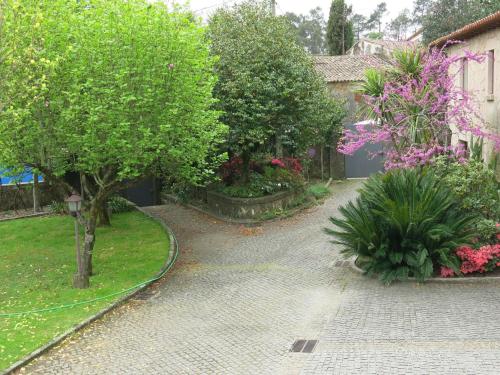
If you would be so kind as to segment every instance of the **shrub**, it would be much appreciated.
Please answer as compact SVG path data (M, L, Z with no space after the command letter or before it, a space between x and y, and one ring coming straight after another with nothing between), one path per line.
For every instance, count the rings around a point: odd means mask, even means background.
M307 194L315 198L316 199L321 199L329 195L330 194L330 190L323 184L316 184L308 187L306 193Z
M49 204L48 208L51 213L60 215L67 214L68 212L67 206L65 202L59 201L53 201Z
M111 211L113 213L120 213L132 211L133 207L127 200L122 197L118 196L113 196L109 199L108 203L108 207Z
M252 172L248 183L242 184L237 183L233 185L223 186L218 190L229 196L243 198L258 197L274 194L281 191L292 190L300 190L304 184L304 180L302 176L291 172L287 169L279 167L274 168L274 167L267 166L263 168L262 173Z
M436 266L440 265L450 268L459 273L460 262L454 251L459 246L470 243L474 233L471 229L477 219L473 216L461 213L460 207L451 193L429 169L390 170L387 174L376 174L366 182L355 202L349 202L346 206L339 208L343 218L331 218L330 220L337 228L325 230L336 238L333 242L344 246L342 253L347 256L361 256L366 262L365 271L369 274L379 274L381 280L386 283L413 276L422 281L432 276Z
M480 161L473 159L463 163L452 160L444 156L441 156L434 159L433 168L434 172L456 196L462 208L467 211L473 211L486 219L498 221L500 218L500 202L498 192L498 182L496 181L494 171Z
M280 191L301 189L305 183L302 173L302 165L298 159L289 157L281 159L273 158L264 158L258 161L254 160L250 161L250 174L247 182L244 181L242 172L243 166L242 158L236 156L231 158L228 162L224 163L221 169L221 178L225 185L220 187L219 191L229 196L242 198L257 197L274 194Z
M474 249L468 246L459 247L455 252L462 262L460 269L461 273L468 274L477 272L482 273L491 271L500 265L500 244L494 245L486 245L478 249ZM451 269L446 267L441 267L441 277L449 277L454 276L455 272Z

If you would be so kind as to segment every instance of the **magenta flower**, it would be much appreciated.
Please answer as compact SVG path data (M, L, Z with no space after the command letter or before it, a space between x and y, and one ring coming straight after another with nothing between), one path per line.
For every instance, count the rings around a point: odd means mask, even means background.
M382 94L378 96L363 95L364 104L374 119L369 127L364 123L355 125L355 131L345 130L338 146L338 151L344 154L351 155L368 144L377 144L381 143L385 145L385 165L386 169L397 168L405 168L430 164L435 156L444 154L460 162L466 162L465 149L457 147L444 147L441 142L448 137L450 125L454 125L459 131L471 133L475 136L491 140L500 151L500 136L485 131L485 121L481 118L475 102L470 94L455 86L452 66L459 64L462 58L479 63L485 60L484 55L466 51L464 56L447 56L442 49L435 48L421 56L421 69L416 73L408 74L398 65L398 61L394 59L393 64L399 73L385 76L389 81L384 84Z

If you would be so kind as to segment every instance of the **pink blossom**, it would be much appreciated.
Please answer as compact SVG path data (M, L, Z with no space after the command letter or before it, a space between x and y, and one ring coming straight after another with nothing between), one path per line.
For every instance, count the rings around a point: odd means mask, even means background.
M441 277L445 278L448 277L453 277L455 273L454 273L453 269L446 267L442 266L440 272Z
M466 274L468 273L479 272L481 273L486 271L486 266L492 261L496 267L500 262L500 244L496 244L494 245L489 245L483 246L477 250L467 246L463 246L457 249L456 252L457 256L463 261L460 269L462 273Z
M407 76L402 75L385 83L382 95L378 97L363 95L364 103L376 118L369 124L357 124L354 131L346 129L338 145L338 152L351 155L368 144L383 144L385 148L386 168L405 168L432 163L432 159L437 155L444 154L462 163L466 161L465 149L458 147L446 147L441 144L442 140L447 138L450 124L454 125L462 132L469 132L475 136L491 140L500 151L500 136L485 131L485 122L480 115L476 104L470 94L455 86L451 67L459 63L462 58L479 63L485 61L485 55L466 51L464 56L447 56L443 49L434 48L422 55L422 69L417 75ZM392 63L397 66L397 60Z
M272 159L271 164L271 165L276 166L282 168L286 168L286 166L280 159L274 158L276 159Z

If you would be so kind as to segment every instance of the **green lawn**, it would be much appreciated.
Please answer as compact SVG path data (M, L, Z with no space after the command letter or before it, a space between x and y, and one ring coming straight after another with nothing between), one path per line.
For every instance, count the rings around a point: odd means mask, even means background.
M72 277L76 268L73 218L66 216L55 216L32 219L25 219L0 223L0 313L6 313L44 308L86 300L123 290L152 277L160 270L166 258L168 250L168 237L159 224L136 211L112 216L112 227L98 229L93 265L95 274L91 279L91 288L84 290L72 289ZM117 296L95 303L57 311L13 318L0 318L0 371L76 324L122 296Z

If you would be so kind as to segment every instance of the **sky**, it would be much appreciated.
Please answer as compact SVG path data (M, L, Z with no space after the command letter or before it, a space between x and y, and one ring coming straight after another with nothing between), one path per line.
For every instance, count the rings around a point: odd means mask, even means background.
M413 0L346 0L347 3L353 6L353 13L358 13L369 16L378 2L385 1L389 12L385 17L385 22L387 22L405 8L412 10ZM322 8L325 16L328 14L331 0L277 0L277 11L279 15L287 12L302 13L307 13L309 10L318 6ZM199 14L204 17L220 5L237 3L242 0L190 0L190 7ZM184 0L178 0L179 4L185 2Z

